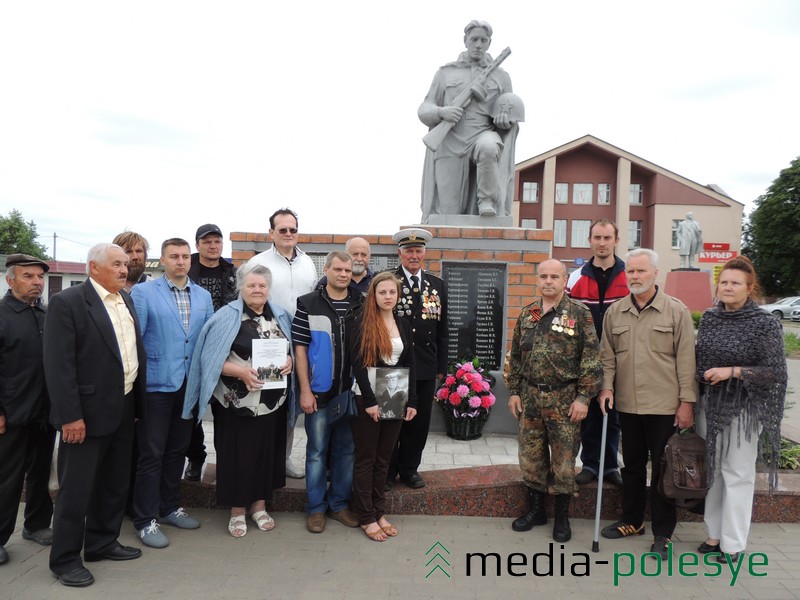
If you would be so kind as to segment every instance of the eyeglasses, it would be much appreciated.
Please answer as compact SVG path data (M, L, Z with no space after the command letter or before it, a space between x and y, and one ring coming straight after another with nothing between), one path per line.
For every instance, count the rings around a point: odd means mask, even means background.
M284 235L288 233L293 235L297 233L299 231L295 228L281 228L277 230L276 230L279 234L283 234Z

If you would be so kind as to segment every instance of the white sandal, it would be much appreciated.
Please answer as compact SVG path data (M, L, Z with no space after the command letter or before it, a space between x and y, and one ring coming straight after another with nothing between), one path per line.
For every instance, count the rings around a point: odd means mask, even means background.
M264 510L255 512L251 514L252 519L256 524L261 531L269 531L275 527L275 522L273 518Z
M235 516L231 516L228 526L228 528L230 535L236 538L240 538L245 536L247 532L246 515L237 515Z

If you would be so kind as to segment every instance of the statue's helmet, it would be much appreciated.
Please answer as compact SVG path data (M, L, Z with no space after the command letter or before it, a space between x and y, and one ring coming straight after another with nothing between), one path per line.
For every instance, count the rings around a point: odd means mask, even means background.
M510 120L516 122L524 122L525 118L525 111L524 104L520 97L513 93L508 92L501 95L495 100L492 111L492 117L494 118L503 113L507 113Z

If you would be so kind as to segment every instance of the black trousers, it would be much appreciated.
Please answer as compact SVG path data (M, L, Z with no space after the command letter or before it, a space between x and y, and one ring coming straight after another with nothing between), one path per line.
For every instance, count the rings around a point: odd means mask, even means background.
M183 403L186 383L179 390L172 392L149 392L146 396L147 413L145 418L137 422L138 449L139 453L133 499L134 525L138 531L150 524L153 519L157 519L177 510L181 505L180 487L186 452L194 422L182 419Z
M624 466L621 470L623 481L623 521L636 526L643 524L646 503L647 465L649 455L652 461L651 470L650 492L652 531L654 536L671 537L677 524L676 508L660 495L657 488L661 470L661 459L667 440L675 432L674 415L640 415L620 412L619 416L622 434L623 458Z
M22 489L24 481L26 494L25 501L24 529L35 531L49 527L53 512L53 504L49 494L48 486L55 435L55 430L47 423L34 423L26 425L7 427L6 432L0 436L0 545L6 544L15 527Z
M80 554L82 548L85 555L99 555L116 547L123 518L128 489L133 440L134 414L134 397L132 393L125 396L122 419L119 428L111 434L100 436L87 436L82 444L60 444L58 458L59 491L56 499L53 522L54 538L50 554L50 569L57 575L64 574L83 565Z
M427 440L429 430L436 379L431 380L418 380L416 384L417 398L418 403L416 416L410 421L403 421L398 439L398 443L391 460L388 476L389 481L393 481L397 475L405 480L417 472Z

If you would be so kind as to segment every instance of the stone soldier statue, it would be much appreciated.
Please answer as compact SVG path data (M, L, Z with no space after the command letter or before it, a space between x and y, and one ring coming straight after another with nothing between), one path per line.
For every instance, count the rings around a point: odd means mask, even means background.
M697 269L696 257L702 247L702 232L700 224L694 218L692 212L687 212L684 220L680 222L677 228L677 235L679 247L679 253L681 260L681 268L688 268Z
M432 130L424 138L427 147L423 174L422 197L422 223L428 223L431 214L499 216L510 216L513 197L514 151L519 121L524 120L524 107L521 100L513 94L510 76L497 66L511 53L508 48L494 61L487 53L493 33L491 26L485 21L472 20L465 28L464 42L467 50L459 55L458 60L443 65L436 74L429 91L418 111L419 119Z
M575 459L580 445L580 422L587 416L589 401L597 394L603 372L599 356L599 343L591 313L585 305L565 295L566 269L560 261L550 258L539 265L536 282L543 298L523 308L513 333L508 382L510 394L509 409L519 421L519 460L528 495L528 510L512 523L514 531L528 531L534 526L548 523L543 496L548 493L555 495L555 520L552 538L558 542L566 542L572 537L568 517L570 497L578 490L575 480Z

